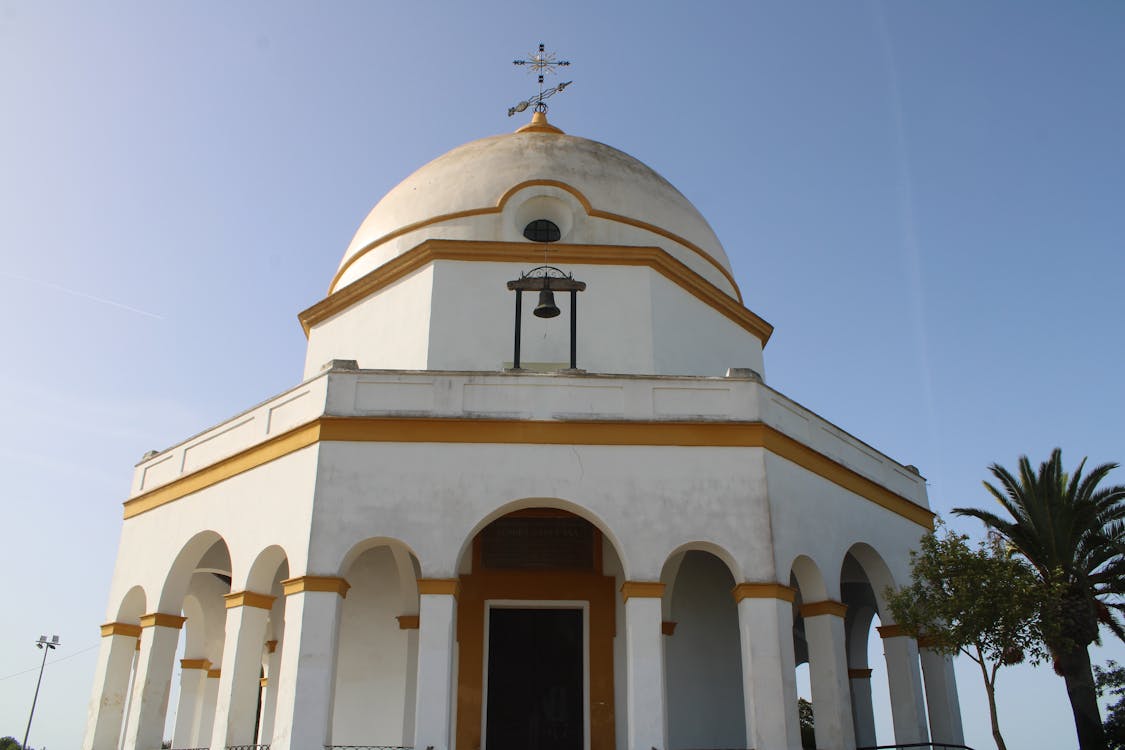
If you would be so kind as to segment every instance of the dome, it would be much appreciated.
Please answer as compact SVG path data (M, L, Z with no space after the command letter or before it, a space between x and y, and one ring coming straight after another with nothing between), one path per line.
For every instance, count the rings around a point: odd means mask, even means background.
M562 243L658 246L732 297L740 299L728 259L716 235L698 210L672 185L651 168L626 153L596 141L565 134L537 113L531 123L510 134L487 137L462 145L424 165L390 191L367 216L352 239L331 286L330 293L353 282L428 239L526 241L521 234L527 220L546 218L563 227Z

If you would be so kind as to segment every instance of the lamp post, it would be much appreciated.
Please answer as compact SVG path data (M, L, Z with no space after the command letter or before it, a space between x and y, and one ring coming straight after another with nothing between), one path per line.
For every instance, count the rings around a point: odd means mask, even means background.
M40 670L27 727L21 748L26 748L35 708L44 670L46 657L48 652L58 647L60 644L58 635L53 635L49 642L45 635L41 635L35 645L44 651Z

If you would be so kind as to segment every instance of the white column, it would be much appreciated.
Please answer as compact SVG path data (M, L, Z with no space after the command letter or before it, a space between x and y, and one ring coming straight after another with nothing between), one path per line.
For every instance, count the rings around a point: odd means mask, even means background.
M406 631L407 643L407 655L405 669L404 691L403 734L402 742L404 746L409 747L414 746L415 718L415 709L417 693L419 630L419 618L415 615L412 622L405 625L399 625Z
M801 750L801 743L798 719L793 634L793 589L776 583L745 583L735 586L733 593L738 606L739 623L742 654L745 712L747 727L747 747L762 750Z
M888 625L877 628L883 640L884 651L888 669L888 680L896 742L901 744L927 742L929 738L917 646L913 638L904 635L898 625Z
M261 743L272 743L272 750L305 750L330 744L330 730L335 682L337 642L341 602L350 586L342 578L306 576L281 582L286 596L284 633L277 688L277 704L272 738L260 738Z
M662 627L662 598L665 586L657 582L625 582L620 589L624 600L625 618L627 721L627 747L636 750L665 750L667 738L665 703L664 649Z
M194 734L191 747L197 748L207 747L212 735L220 680L220 669L209 669L200 702L199 717L198 725Z
M219 748L235 745L249 745L254 743L255 721L257 713L262 656L269 613L275 597L246 591L225 595L227 609L223 658L215 716L210 747Z
M172 748L188 748L197 747L194 742L198 729L201 706L210 662L205 659L181 659L181 682L178 708L172 742Z
M454 681L454 641L456 626L456 598L459 587L458 581L450 579L419 579L418 584L420 598L415 709L414 746L421 748L432 747L436 750L449 750L452 746L453 702L456 696Z
M852 703L852 713L855 730L855 744L860 747L875 746L877 742L875 728L871 686L871 678L872 670L867 668L853 668L848 670Z
M277 703L277 686L279 679L278 673L281 653L276 640L266 642L267 651L265 668L267 681L264 692L263 704L259 732L259 744L268 744L272 737Z
M846 655L844 619L847 606L833 600L803 604L799 610L803 617L810 662L810 680L816 731L817 746L826 750L855 750L855 743Z
M118 746L136 646L141 629L138 625L116 622L110 622L101 627L102 636L91 699L88 710L87 724L83 744L84 750L116 750Z
M920 648L920 656L932 741L953 744L965 744L955 676L952 658L926 648Z
M134 694L129 709L124 746L126 750L147 750L160 747L163 741L163 735L176 651L184 617L163 613L154 613L141 616L140 655L135 678Z

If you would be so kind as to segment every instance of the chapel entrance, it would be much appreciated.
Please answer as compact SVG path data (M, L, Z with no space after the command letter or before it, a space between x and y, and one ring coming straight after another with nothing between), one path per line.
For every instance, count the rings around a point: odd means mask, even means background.
M582 750L584 743L584 694L583 611L579 609L549 608L535 609L492 607L489 611L486 730L485 750Z
M603 538L597 528L579 516L554 508L526 508L496 519L475 536L461 575L457 617L458 662L457 747L481 750L612 750L614 746L614 696L615 576L603 573Z

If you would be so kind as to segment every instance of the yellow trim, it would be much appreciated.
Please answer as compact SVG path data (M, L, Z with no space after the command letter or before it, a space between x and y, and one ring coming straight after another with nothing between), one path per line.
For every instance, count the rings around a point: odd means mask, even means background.
M180 663L182 669L210 670L212 663L207 659L203 658L201 659L181 659Z
M848 671L848 677L851 679L869 679L872 675L872 669L869 668L865 669L850 669Z
M278 640L269 640L264 643L269 654L270 653L274 653L276 650L278 644Z
M276 597L249 591L224 594L225 604L227 609L245 606L267 610L271 609Z
M209 669L207 672L207 678L219 678L221 675L221 669Z
M933 513L761 422L680 422L544 421L423 418L322 417L317 420L125 502L123 518L128 519L321 441L414 443L436 443L679 446L763 448L843 488L925 528L933 530Z
M894 624L889 624L891 625L879 626L876 628L881 638L885 639L890 638L907 636L909 635L900 625Z
M170 628L181 629L187 618L180 616L157 612L144 615L140 617L140 627L145 628L157 626Z
M530 122L520 127L515 131L516 133L533 132L543 132L557 134L565 134L562 130L550 124L547 120L545 112L534 112Z
M259 681L260 687L267 687L268 685L268 677L261 677Z
M100 626L101 637L117 635L139 638L141 634L141 626L122 622L109 622Z
M284 596L305 592L322 592L337 593L341 598L345 598L350 585L345 579L337 577L321 576L305 576L281 581Z
M508 189L500 198L495 206L464 210L441 215L409 224L384 235L363 246L342 264L330 283L328 294L332 294L343 275L357 260L380 245L418 229L448 221L474 216L500 213L511 196L526 187L542 185L563 189L575 197L590 216L629 225L655 233L688 248L715 267L730 283L738 301L742 301L741 292L732 274L716 259L697 245L680 236L649 223L594 208L580 191L566 183L549 179L532 179L520 183Z
M318 442L319 438L319 423L314 422L278 436L228 458L129 500L125 504L125 518L127 519L227 479Z
M819 602L805 603L799 607L799 614L803 617L807 618L822 615L830 615L842 618L846 617L847 605L837 601L829 600Z
M418 579L417 583L419 595L450 595L456 598L459 594L460 584L457 579Z
M661 624L661 630L663 635L670 636L674 635L675 630L678 623L673 621L663 621Z
M939 639L932 635L920 635L915 639L919 648L931 648L939 644Z
M791 603L795 601L797 590L779 583L767 582L769 583L739 583L732 590L732 595L736 603L745 599L756 598L765 598L778 599Z
M437 260L458 261L519 263L542 262L541 247L528 243L429 239L373 270L300 313L298 317L307 337L313 326L347 309L361 300ZM579 265L643 266L653 269L758 338L764 347L773 333L773 326L696 272L661 248L638 246L551 244L551 260L557 264Z
M623 601L628 601L629 598L662 598L665 590L665 584L658 582L647 582L627 581L622 584L620 589Z
M414 615L402 615L397 617L398 625L400 630L415 630L419 629L420 623L420 616L416 614Z

